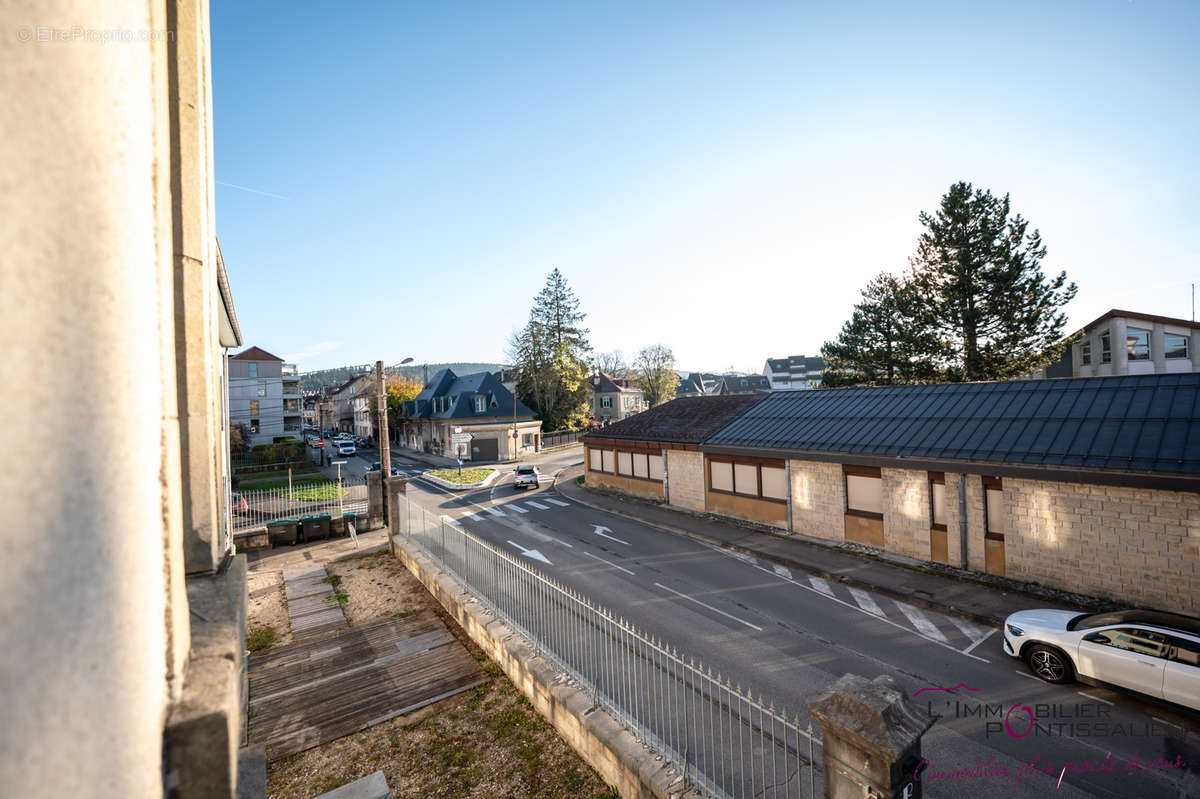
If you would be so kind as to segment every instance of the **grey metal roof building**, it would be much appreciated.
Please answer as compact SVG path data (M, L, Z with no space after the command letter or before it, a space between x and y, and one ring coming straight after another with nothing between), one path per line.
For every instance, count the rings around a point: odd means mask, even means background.
M975 473L1018 476L1054 470L1053 480L1112 482L1127 484L1200 491L1200 373L860 388L771 393L704 441L703 451L772 454L777 456L920 469L969 469Z

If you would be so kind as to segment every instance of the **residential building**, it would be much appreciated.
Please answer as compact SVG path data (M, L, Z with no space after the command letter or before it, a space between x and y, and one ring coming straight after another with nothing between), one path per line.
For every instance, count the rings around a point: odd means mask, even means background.
M721 376L718 384L714 393L721 396L759 393L771 390L771 382L766 376L757 375L725 374Z
M1048 378L1200 372L1200 357L1196 356L1200 343L1200 323L1182 319L1112 309L1072 335L1081 337L1064 351L1059 360L1040 371L1036 376Z
M269 444L279 437L302 438L302 400L299 389L299 378L295 365L285 363L281 359L255 345L229 358L229 404L231 421L244 425L249 434L248 445Z
M1200 612L1200 373L1041 380L771 392L732 408L718 403L734 398L682 398L583 437L588 483L658 499L687 510L734 517L839 544L863 545L905 556L1165 610Z
M688 397L717 395L721 384L721 376L716 374L696 372L691 372L685 377L681 375L679 384L676 390L676 397Z
M822 357L808 357L801 355L795 355L782 358L767 358L762 374L769 380L771 390L801 390L819 388L821 384L821 374L824 368L824 361Z
M0 615L0 680L6 721L0 728L0 792L7 797L231 799L239 795L239 744L244 728L246 561L230 549L226 350L243 345L215 225L208 3L66 2L53 8L20 0L0 5L0 30L68 23L77 31L150 33L136 42L40 45L10 34L0 38L0 107L22 111L6 120L0 171L6 202L0 218L0 324L5 340L5 375L17 385L6 405L18 418L54 420L38 429L39 454L7 469L0 481L0 503L6 509L0 582L9 588L9 609Z
M316 428L319 426L320 418L319 408L320 400L318 392L309 392L304 395L302 402L303 422L306 428Z
M519 378L519 371L514 367L505 367L493 373L508 392L515 394L517 382Z
M352 432L356 435L369 440L373 440L375 436L375 422L372 415L372 408L378 409L378 390L377 381L369 377L357 381L351 401L353 417L353 428Z
M372 378L372 374L368 372L363 373L351 378L341 385L329 391L328 396L331 403L330 414L330 428L325 428L340 432L355 433L355 397L359 392Z
M540 449L541 422L535 419L533 412L509 392L493 374L486 371L460 377L448 368L437 373L414 400L405 403L405 442L409 448L466 460L485 461L511 460ZM454 436L470 436L469 440L454 440Z
M592 391L591 413L599 424L607 424L646 410L648 406L641 389L635 386L631 380L612 377L601 371L589 377L589 386Z

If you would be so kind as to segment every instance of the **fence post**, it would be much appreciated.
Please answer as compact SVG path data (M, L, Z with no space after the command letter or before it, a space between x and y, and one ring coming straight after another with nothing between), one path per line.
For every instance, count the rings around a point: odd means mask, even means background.
M935 721L904 694L890 676L884 675L870 681L861 676L846 674L806 707L822 731L825 797L829 799L921 799L923 785L916 776L921 760L921 736Z
M406 495L407 478L402 476L389 476L383 477L384 491L386 499L388 536L390 542L394 541L395 536L401 526L401 512L400 498Z

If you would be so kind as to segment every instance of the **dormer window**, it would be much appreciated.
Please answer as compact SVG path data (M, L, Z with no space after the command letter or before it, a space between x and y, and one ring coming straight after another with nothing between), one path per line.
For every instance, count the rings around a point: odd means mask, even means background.
M484 413L486 406L486 399L483 395L478 395L474 398L475 402L475 413Z

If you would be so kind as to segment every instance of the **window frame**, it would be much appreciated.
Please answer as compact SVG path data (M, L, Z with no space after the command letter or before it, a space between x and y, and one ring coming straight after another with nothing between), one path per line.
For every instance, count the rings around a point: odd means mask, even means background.
M248 377L257 379L259 377L258 370L258 364L254 362L250 362L247 366L248 366Z
M249 402L249 417L257 417L261 416L260 411L260 405L258 399L251 399Z
M787 505L787 498L779 499L763 495L762 490L762 467L779 468L785 472L785 487L787 471L786 461L775 459L751 458L741 458L734 456L717 456L705 456L707 483L707 490L714 493ZM733 491L727 491L723 489L714 488L712 481L712 467L713 463L726 463L731 465L731 474ZM738 491L737 474L736 466L750 466L754 468L756 493L752 494Z
M612 409L612 397L607 395L600 398L600 408L605 409Z
M944 500L946 481L944 472L928 472L930 512L930 528L936 530L945 531L949 530L945 522L940 523L936 521L937 516L936 511L937 506L934 485L941 485L943 488L943 498ZM943 514L946 509L943 507Z
M1005 542L1005 532L991 530L991 519L988 496L990 491L1000 491L1003 495L1003 483L1001 477L982 476L984 522L984 539L1001 542Z
M883 521L884 516L882 512L869 511L854 509L849 506L849 498L850 494L848 478L852 476L856 477L875 478L880 480L881 508L885 506L882 489L882 472L880 467L868 467L843 464L842 468L843 474L844 514Z
M1091 365L1091 359L1090 340L1085 339L1080 342L1080 349L1081 365Z
M1152 331L1148 329L1135 327L1126 327L1126 336L1127 361L1133 362L1152 361ZM1135 341L1139 341L1144 334L1145 342L1145 353L1142 355L1135 355Z
M1164 331L1164 359L1169 360L1177 360L1188 359L1191 357L1190 346L1190 336L1182 334ZM1183 355L1172 355L1172 349L1167 343L1168 338L1174 338L1179 339L1182 343Z
M1111 331L1106 331L1100 335L1101 349L1101 364L1112 364Z
M474 399L475 413L484 413L486 410L486 397L482 395L476 395Z

